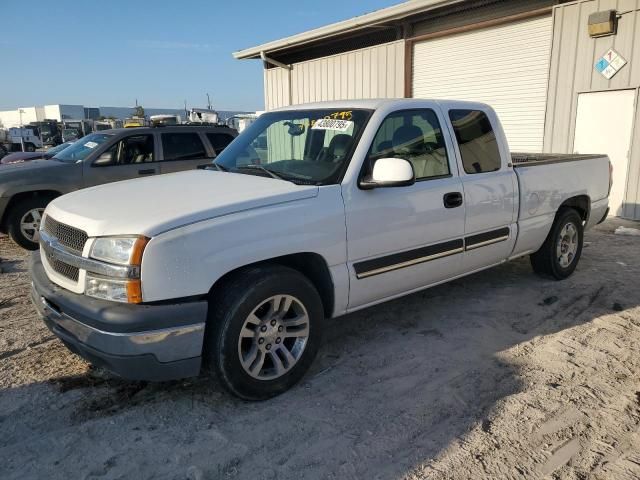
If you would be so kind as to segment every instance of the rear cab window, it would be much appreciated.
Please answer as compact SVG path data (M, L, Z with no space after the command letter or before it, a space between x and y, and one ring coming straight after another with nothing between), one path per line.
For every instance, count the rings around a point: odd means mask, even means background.
M464 170L468 174L476 174L497 171L501 169L502 162L498 145L494 130L488 117L483 111L467 109L456 109L448 111L460 153Z
M161 135L164 161L171 161L197 159L206 158L208 157L206 150L198 132L176 132L174 133L162 133Z

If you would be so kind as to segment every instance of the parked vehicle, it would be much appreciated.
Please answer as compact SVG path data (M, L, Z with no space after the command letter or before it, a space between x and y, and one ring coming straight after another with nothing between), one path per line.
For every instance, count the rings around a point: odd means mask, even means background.
M48 161L34 161L3 166L0 170L0 232L8 233L17 244L28 249L38 249L38 232L42 213L47 205L53 198L78 189L116 181L190 169L209 165L211 161L237 134L234 130L224 127L196 127L181 126L174 127L107 130L87 136L57 154ZM145 203L157 201L151 198L137 200Z
M62 138L63 142L74 142L78 140L79 138L83 137L82 133L79 130L75 128L64 128L62 131Z
M203 108L190 108L188 115L188 122L195 124L219 124L219 116L218 112L210 108L205 109Z
M118 126L116 120L114 119L105 119L101 120L98 120L94 121L94 131L98 132L99 131L110 130L116 128L121 128L122 126L123 125Z
M14 152L0 159L0 164L6 164L17 163L35 160L48 160L69 146L73 144L73 142L66 142L45 151L27 152Z
M55 120L46 119L43 121L30 122L29 127L37 127L39 130L40 137L44 146L56 146L62 143L62 138L60 124Z
M29 152L34 152L39 148L43 148L43 143L40 138L40 133L37 127L23 127L21 128L15 127L4 130L0 130L0 143L4 144L5 149L10 152L24 151Z
M181 124L180 116L176 115L164 114L160 114L158 115L153 115L149 117L149 119L151 126L160 126L177 125Z
M582 252L584 231L606 218L611 180L610 162L606 156L510 154L500 121L491 107L478 103L418 100L366 100L323 103L291 107L263 114L224 151L208 169L85 190L60 197L47 207L41 233L41 251L32 255L33 300L50 329L77 354L126 378L157 380L199 375L202 363L210 365L230 392L248 400L264 399L283 392L300 380L318 351L325 317L336 317L530 254L533 270L560 280L574 272ZM255 150L262 143L264 159Z
M149 126L149 122L147 118L143 117L132 116L125 119L123 123L123 127L126 128L135 128L140 127Z
M237 114L233 116L228 118L225 122L225 124L231 127L236 129L240 134L253 123L259 116L262 112L257 112L254 113Z
M88 120L64 120L62 125L62 129L61 136L63 142L75 141L89 134L93 131L92 121Z

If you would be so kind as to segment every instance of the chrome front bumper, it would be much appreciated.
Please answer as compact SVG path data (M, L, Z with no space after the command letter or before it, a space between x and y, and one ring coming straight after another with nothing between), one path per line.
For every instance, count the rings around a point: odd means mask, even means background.
M74 352L98 366L104 367L125 378L159 381L199 375L207 311L207 302L203 300L162 305L129 305L95 299L67 291L52 283L45 274L38 252L32 255L31 267L32 275L32 301L49 329L57 336Z

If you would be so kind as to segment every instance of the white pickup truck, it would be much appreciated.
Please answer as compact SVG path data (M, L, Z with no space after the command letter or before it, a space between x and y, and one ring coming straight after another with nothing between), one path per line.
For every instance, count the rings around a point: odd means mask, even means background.
M345 101L297 106L266 113L233 141L208 169L115 183L82 190L55 199L46 209L40 232L41 249L32 258L33 300L50 329L77 354L126 378L153 380L173 379L214 371L229 390L244 399L264 399L285 391L302 377L318 351L324 319L335 317L426 288L529 254L534 271L562 280L575 270L582 252L583 232L606 218L612 171L607 156L575 156L511 154L498 117L490 107L478 103L408 99Z

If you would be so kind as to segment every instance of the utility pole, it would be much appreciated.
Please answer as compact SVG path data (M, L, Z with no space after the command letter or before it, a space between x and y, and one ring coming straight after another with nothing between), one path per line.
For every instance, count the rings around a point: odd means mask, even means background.
M208 106L208 110L211 110L211 104L209 95L207 92L206 96L207 95Z
M25 153L25 147L23 135L23 127L22 114L26 112L22 109L19 109L20 123L20 133L21 151Z

